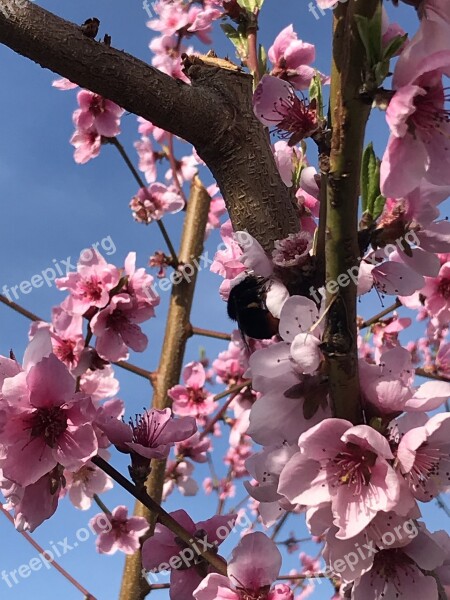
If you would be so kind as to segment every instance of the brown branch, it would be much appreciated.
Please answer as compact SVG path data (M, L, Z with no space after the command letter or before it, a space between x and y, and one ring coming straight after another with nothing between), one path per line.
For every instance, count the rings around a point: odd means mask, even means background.
M40 317L16 303L12 301L0 294L0 302L7 306L19 314L34 322L40 321L47 322L46 320ZM112 364L149 380L152 385L153 384L157 373L155 373L129 363L122 361Z
M192 87L170 77L130 55L86 37L79 27L60 18L27 0L21 0L20 5L9 0L0 0L0 42L26 57L76 83L115 102L126 110L147 119L157 126L192 143L215 177L226 203L235 229L246 229L268 250L272 249L274 241L300 229L297 209L279 175L266 131L254 115L251 102L252 94L252 77L239 71L206 64L199 59L186 63L186 71L192 82Z
M91 459L94 464L107 474L117 483L128 492L157 517L158 522L166 527L190 547L193 543L192 534L182 526L166 511L153 498L148 495L144 489L139 488L126 478L106 461L98 455ZM203 550L199 549L199 554L214 567L216 571L224 575L226 574L226 563L224 559L211 550Z
M77 590L83 594L86 600L96 600L96 598L91 594L75 579L62 567L55 560L50 554L46 551L25 531L18 532L37 550L39 554L73 585ZM0 502L0 510L15 527L14 519Z
M425 369L421 368L416 368L414 373L418 376L439 381L448 382L450 383L450 377L438 373L430 372Z
M227 333L218 332L218 331L209 330L191 326L190 331L192 335L196 335L213 338L227 341L231 341L231 335Z
M370 327L375 324L379 322L380 320L394 311L398 308L402 306L401 300L396 299L395 303L385 309L376 315L369 319L361 323L358 327L360 330L366 328Z
M333 37L333 58L330 105L332 135L330 161L330 171L327 178L326 261L327 299L328 312L324 341L334 416L347 419L356 424L363 421L360 397L358 366L356 315L356 286L346 274L348 270L358 265L359 250L357 232L360 171L365 129L371 106L362 101L360 92L366 59L364 48L359 36L356 23L357 14L369 18L373 15L380 0L350 0L346 3L338 5L334 12ZM345 285L341 285L341 276L347 277Z
M173 286L162 351L154 388L153 407L163 409L171 405L171 401L167 394L168 390L178 383L182 368L184 355L189 332L190 315L195 287L197 272L190 281L184 280ZM196 176L193 181L187 208L179 256L180 263L187 263L200 256L203 250L204 233L209 211L210 197ZM127 557L120 595L120 600L142 600L149 593L149 583L141 576L141 553L137 552L133 556ZM151 473L147 482L147 494L159 504L162 499L162 492L165 476L165 461L153 461ZM149 521L151 528L148 535L152 535L156 521L156 515L138 502L135 508L135 515L142 516Z

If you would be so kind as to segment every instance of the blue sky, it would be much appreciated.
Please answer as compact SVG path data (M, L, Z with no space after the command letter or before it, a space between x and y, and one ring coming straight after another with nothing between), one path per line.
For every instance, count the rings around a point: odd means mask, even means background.
M157 226L147 227L134 223L128 206L129 200L138 189L113 147L103 147L100 157L81 167L73 162L73 150L68 142L73 130L71 116L76 104L74 92L60 92L50 87L54 75L0 45L2 81L0 92L0 195L2 207L0 226L0 254L3 258L0 273L0 288L6 285L10 288L71 257L73 262L84 247L109 237L115 250L109 260L119 266L130 249L137 252L139 265L144 267L150 254L164 247ZM148 46L152 33L146 26L147 15L139 0L117 3L106 0L79 0L75 4L41 0L43 7L77 23L96 15L101 21L101 32L111 34L113 45L150 62ZM292 22L301 39L317 44L317 69L329 73L331 18L329 13L316 21L305 0L266 0L261 20L261 41L268 49L276 34ZM95 552L94 537L90 537L60 559L61 564L100 600L117 598L124 556L102 557ZM36 572L10 589L0 579L0 598L19 600L35 598L78 600L81 595L52 568ZM220 278L203 270L196 292L192 323L200 327L229 331L231 326L217 292ZM67 537L69 542L76 540L76 532L87 525L96 508L83 512L75 510L67 500L62 500L55 516L36 531L33 537L46 548ZM10 572L37 555L4 518L1 526L0 569ZM6 356L12 347L19 360L27 343L28 321L0 305L0 353ZM132 362L148 369L156 368L164 327L164 315L169 297L165 294L157 315L145 328L151 342L143 355L131 357ZM151 400L151 390L146 381L118 370L121 387L120 397L125 400L130 414L140 411ZM52 306L64 298L55 288L45 286L20 295L18 303L47 319ZM216 500L205 497L201 491L197 498L185 500L175 493L167 504L171 511L183 505L197 520L208 518L215 512ZM198 358L200 346L204 346L210 359L225 347L225 343L196 338L189 341L186 362ZM121 141L134 159L133 142L137 139L136 118L132 115L123 118ZM381 153L387 132L382 115L378 115L369 123L368 136ZM109 508L124 503L133 506L126 495L116 488L103 497ZM168 217L165 222L173 241L178 245L182 216ZM443 513L427 506L431 528L447 527ZM215 47L219 55L233 55L232 47L219 31ZM380 300L374 295L361 311L367 316L380 311ZM402 8L397 11L406 27L415 25L412 11ZM207 249L212 256L220 240L216 232L208 239ZM126 462L114 455L113 463L125 473ZM330 598L324 587L315 597ZM281 537L285 539L294 523L293 519ZM306 532L302 525L295 530L303 538ZM206 183L212 182L205 170L202 175ZM154 598L167 598L166 592L160 592ZM219 473L225 469L217 457ZM238 489L237 501L243 496L242 489ZM205 50L204 46L196 42L196 49ZM292 557L286 566L296 566ZM189 154L186 146L181 154Z

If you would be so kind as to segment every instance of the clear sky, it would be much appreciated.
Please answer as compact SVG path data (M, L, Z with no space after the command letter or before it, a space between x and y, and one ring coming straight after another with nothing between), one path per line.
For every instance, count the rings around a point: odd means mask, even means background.
M103 247L115 249L109 260L120 267L129 250L137 250L139 266L144 266L153 251L165 248L156 226L145 227L133 221L128 204L137 189L133 179L112 147L103 147L100 157L83 166L75 165L72 149L68 142L73 130L71 115L76 106L75 92L60 92L50 86L55 76L0 45L0 198L2 210L0 221L0 288L6 285L10 288L71 257L73 262L84 247L108 238L114 242ZM152 33L146 26L147 16L140 1L80 0L73 2L41 0L42 7L78 24L95 15L101 20L101 32L111 34L113 45L150 62L151 57L148 46ZM266 0L261 21L261 41L268 49L279 30L293 22L300 38L317 45L317 69L329 73L331 14L317 20L309 10L307 0ZM62 565L100 600L117 598L124 556L104 557L97 555L92 535L60 559ZM0 600L47 599L79 600L80 594L54 570L34 572L11 589L0 579ZM203 270L196 292L192 323L200 327L229 331L231 327L217 292L221 279ZM94 507L88 512L77 511L67 500L62 500L55 516L36 531L34 537L46 548L67 537L71 546L79 529L86 527L91 516L99 511ZM0 570L11 571L30 561L37 553L0 515ZM11 347L20 361L27 342L28 321L0 305L0 354L7 355ZM162 299L158 314L145 328L151 342L145 354L131 356L131 361L148 369L156 368L161 344L168 293ZM126 401L127 413L134 414L150 403L151 389L145 381L118 371L121 387L120 397ZM65 297L54 288L45 286L19 296L18 302L45 319L49 318L51 307ZM169 511L184 506L197 521L215 513L216 499L206 498L201 490L197 498L185 500L175 492L168 503ZM186 361L198 359L200 346L204 346L212 360L226 345L222 343L195 338L189 342ZM135 116L129 115L122 119L122 142L135 159L133 143L138 137ZM371 122L368 133L380 153L386 140L385 119L381 116ZM116 487L103 497L109 508L124 503L133 506L126 495ZM176 215L164 220L172 238L178 243L182 216ZM233 55L232 47L219 31L215 46L219 55ZM449 525L443 514L429 507L431 529ZM396 11L406 26L415 24L412 11L403 8ZM220 240L216 232L208 241L207 248L211 258ZM367 308L367 316L379 311L380 302L375 295ZM126 462L114 454L113 463L125 473ZM293 519L285 528L284 540L298 519ZM316 598L329 598L324 586ZM302 525L294 529L303 537L306 532ZM295 554L287 564L296 567ZM167 598L166 592L160 592L154 598ZM237 501L244 496L238 485ZM208 472L199 468L198 474L206 476ZM210 176L205 173L204 181L210 183ZM206 50L199 42L195 48Z

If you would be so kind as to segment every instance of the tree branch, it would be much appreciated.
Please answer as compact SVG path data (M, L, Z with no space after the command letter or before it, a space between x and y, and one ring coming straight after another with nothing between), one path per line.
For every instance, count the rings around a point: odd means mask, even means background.
M209 65L198 59L189 63L186 70L192 81L191 86L170 77L130 55L89 38L82 33L81 28L62 19L26 0L21 0L20 7L9 0L0 0L0 43L77 84L115 102L126 110L144 118L193 144L214 175L227 205L235 229L246 229L268 250L272 249L274 241L299 230L299 221L296 207L278 173L266 131L253 114L252 105L252 77L237 70L231 70Z
M345 274L358 264L359 251L357 233L359 186L362 153L366 123L370 112L370 106L361 99L362 75L367 67L365 51L359 35L356 23L356 15L369 17L373 15L380 0L351 0L347 3L338 5L334 12L333 61L330 104L332 139L327 191L326 256L327 304L329 308L324 339L334 416L358 423L362 423L358 369L356 313L356 285ZM340 276L346 276L348 282L342 286Z
M171 406L171 401L167 394L168 390L179 382L189 330L190 315L197 275L196 272L190 281L184 280L173 286L163 345L154 386L153 408L162 409ZM194 178L188 203L179 256L180 262L187 263L201 255L203 248L204 233L209 211L210 197L198 178ZM134 555L127 557L120 595L120 600L143 600L149 592L149 584L142 576L141 553L137 551ZM148 495L160 505L162 499L162 493L165 476L166 460L153 460L152 469L146 485ZM145 517L150 524L151 528L147 535L153 535L157 515L138 502L135 507L135 515Z

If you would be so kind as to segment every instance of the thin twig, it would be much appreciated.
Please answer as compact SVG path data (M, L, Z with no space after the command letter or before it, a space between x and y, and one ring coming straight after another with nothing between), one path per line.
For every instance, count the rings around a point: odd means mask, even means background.
M118 151L138 184L140 188L146 189L148 187L135 168L123 146L119 140L115 138L107 138L107 142L113 145ZM176 269L179 265L177 254L166 229L161 220L155 220L158 226L168 248L172 259L172 266Z
M50 555L25 531L20 531L19 533L37 550L42 557L58 571L79 591L85 596L85 600L96 600L96 598L89 592L62 567L57 563L51 555ZM0 510L15 527L14 519L6 509L3 506L0 502Z
M34 322L40 321L47 322L46 320L40 317L4 296L0 294L0 302L7 306L19 314ZM131 372L144 378L149 380L153 385L157 374L156 372L151 372L130 363L120 361L112 364L118 367Z
M222 340L229 341L231 340L231 335L227 333L224 333L212 330L204 329L196 327L191 326L191 334L196 335L208 337Z
M365 321L358 326L360 330L371 326L375 324L383 318L398 308L402 306L402 304L399 299L396 299L395 303L382 311L373 317Z
M93 463L102 470L153 513L157 515L158 521L165 526L190 547L194 542L191 534L186 530L166 511L146 493L145 488L138 488L100 456L96 456L91 459ZM199 549L198 553L220 573L226 576L226 564L224 560L212 551Z

